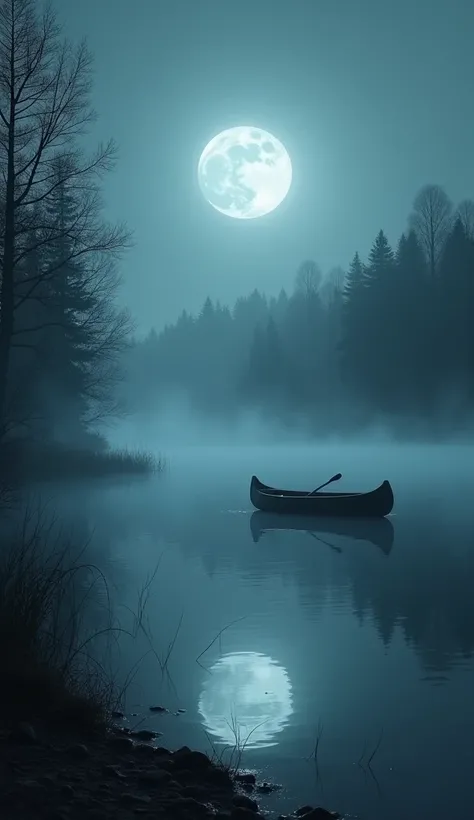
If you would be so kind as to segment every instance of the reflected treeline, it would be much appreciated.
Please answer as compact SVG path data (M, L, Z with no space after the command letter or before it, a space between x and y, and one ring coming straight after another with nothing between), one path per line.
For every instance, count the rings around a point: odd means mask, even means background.
M468 549L471 541L467 525L450 523L447 516L430 516L422 509L394 517L393 521L355 522L320 519L310 531L306 520L269 520L247 508L230 513L226 499L201 493L195 504L189 497L184 513L180 497L168 497L164 486L133 486L88 492L79 500L84 520L84 537L95 528L89 549L119 592L130 590L135 544L146 539L157 562L165 549L182 549L185 554L199 559L208 577L220 572L233 572L251 584L264 583L270 574L296 586L301 602L317 614L328 602L351 609L356 617L373 621L383 642L388 646L397 630L401 630L406 642L414 647L427 673L445 672L464 659L470 658L474 650L474 609L471 603L474 584L474 550ZM66 504L61 513L63 520L67 513Z
M397 628L401 629L406 642L414 647L426 671L445 672L464 659L470 658L474 651L474 609L471 604L474 585L474 551L462 555L450 549L449 527L434 519L417 522L405 520L394 526L389 522L354 522L355 530L351 534L349 522L323 521L309 530L306 522L297 519L283 522L277 530L275 524L249 512L223 515L201 510L199 514L183 523L168 521L168 527L176 533L184 550L198 553L207 545L201 560L209 575L230 568L251 583L265 580L271 572L296 583L302 602L320 611L328 598L345 602L359 619L372 618L383 643L389 644ZM468 538L466 532L459 532L458 538Z

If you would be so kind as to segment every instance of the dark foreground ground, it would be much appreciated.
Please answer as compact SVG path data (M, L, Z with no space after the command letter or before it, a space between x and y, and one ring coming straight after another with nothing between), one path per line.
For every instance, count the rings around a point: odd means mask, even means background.
M262 817L258 802L259 795L271 788L268 784L259 784L251 773L231 773L204 755L184 747L174 752L142 740L143 732L133 738L118 728L96 733L92 736L48 734L25 722L13 730L0 730L0 817L4 820L81 820L86 817L92 820L122 820L168 818L179 820L203 820L210 817L219 820L257 820ZM340 816L324 809L306 806L297 810L293 817L308 820L330 820Z

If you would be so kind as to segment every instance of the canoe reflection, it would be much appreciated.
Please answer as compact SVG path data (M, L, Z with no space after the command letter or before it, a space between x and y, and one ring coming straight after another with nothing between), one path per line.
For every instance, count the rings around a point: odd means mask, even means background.
M369 542L378 547L384 554L388 555L392 549L394 538L394 527L389 518L371 519L330 518L284 515L255 511L250 518L250 527L253 540L256 544L266 531L285 530L295 530L318 534L336 535Z

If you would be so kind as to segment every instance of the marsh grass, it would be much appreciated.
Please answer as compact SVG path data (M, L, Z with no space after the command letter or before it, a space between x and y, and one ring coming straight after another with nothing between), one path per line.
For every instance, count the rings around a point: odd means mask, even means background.
M84 559L86 544L79 551L65 535L54 516L47 518L44 511L26 511L19 529L0 548L0 700L5 721L31 720L38 719L63 728L76 728L83 732L106 726L112 711L121 707L128 687L139 668L139 662L123 680L114 667L114 660L120 651L119 640L136 637L136 630L124 628L114 616L107 581L98 567ZM140 593L135 618L143 622L146 599Z
M226 745L224 745L220 750L206 731L205 734L212 751L210 758L213 764L223 769L231 776L235 776L239 771L241 767L242 757L251 742L252 736L266 721L262 721L256 725L244 736L235 714L231 713L230 721L225 721L234 738L234 742Z
M165 460L146 451L123 449L119 450L105 449L71 448L56 444L43 444L18 440L1 443L0 452L0 474L6 476L17 482L28 482L123 476L144 476L162 472L166 466Z

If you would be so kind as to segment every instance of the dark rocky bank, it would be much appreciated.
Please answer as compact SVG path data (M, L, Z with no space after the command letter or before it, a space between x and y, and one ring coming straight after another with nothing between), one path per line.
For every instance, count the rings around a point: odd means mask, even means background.
M145 738L152 740L152 732L143 731L140 738L129 736L119 728L100 732L84 737L78 735L41 732L24 722L15 728L0 730L0 817L4 820L73 820L86 817L92 820L122 820L168 818L172 820L203 820L210 817L219 820L258 820L263 817L258 802L259 795L272 788L266 784L259 784L252 773L231 773L204 754L184 747L173 752L166 748L139 741ZM340 816L319 807L304 806L290 816L302 820L333 820Z

